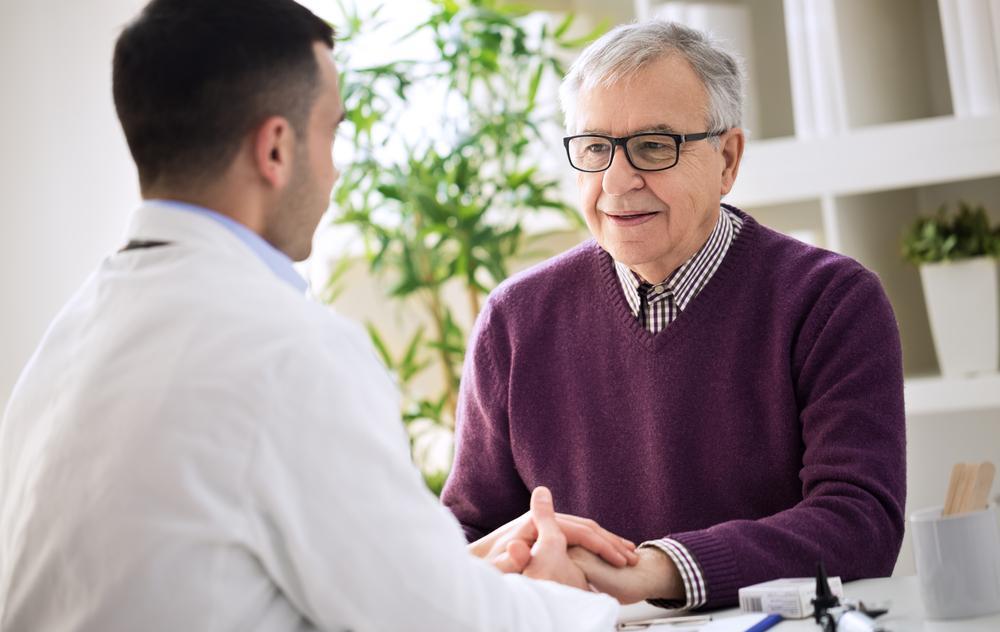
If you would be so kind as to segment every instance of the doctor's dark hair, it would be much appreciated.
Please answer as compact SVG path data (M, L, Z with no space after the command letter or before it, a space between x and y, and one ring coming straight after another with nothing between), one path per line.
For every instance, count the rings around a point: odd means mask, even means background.
M152 185L181 186L199 185L217 176L230 164L246 134L272 115L285 116L299 137L306 133L309 112L318 92L319 72L312 45L319 42L333 49L333 30L328 24L292 0L154 0L122 31L115 46L113 62L113 91L115 106L144 191Z

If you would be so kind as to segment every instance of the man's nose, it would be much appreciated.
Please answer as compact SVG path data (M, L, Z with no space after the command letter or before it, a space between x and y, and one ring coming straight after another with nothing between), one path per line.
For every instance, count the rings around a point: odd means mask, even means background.
M610 195L620 195L642 187L644 183L640 173L631 164L628 160L623 146L617 146L610 166L603 174L603 191Z

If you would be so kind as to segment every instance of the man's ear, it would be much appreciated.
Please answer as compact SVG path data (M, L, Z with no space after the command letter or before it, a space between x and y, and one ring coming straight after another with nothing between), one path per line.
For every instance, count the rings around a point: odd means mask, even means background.
M745 138L743 130L737 127L729 130L720 137L721 144L720 151L724 161L721 182L721 196L728 194L735 182L744 148Z
M292 163L296 139L294 130L286 118L278 116L272 116L265 120L257 129L255 134L253 151L255 167L259 176L274 188L279 190L284 188L291 179Z

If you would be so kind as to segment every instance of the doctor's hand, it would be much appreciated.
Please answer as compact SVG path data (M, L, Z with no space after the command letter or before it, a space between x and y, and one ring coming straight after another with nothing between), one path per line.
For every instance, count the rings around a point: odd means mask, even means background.
M590 590L583 572L569 557L566 536L560 529L555 510L552 505L552 493L545 487L536 487L531 494L531 511L528 512L538 532L538 536L530 550L525 540L515 539L510 541L505 552L500 556L500 567L504 560L514 568L518 568L527 577L538 579L545 579L583 590Z
M654 547L643 548L638 550L639 560L636 565L623 568L616 568L581 547L572 547L569 551L569 556L584 573L588 582L595 590L606 593L614 597L622 604L628 604L650 599L667 599L685 601L686 593L680 573L671 559L662 551Z
M478 557L486 559L505 572L520 572L528 562L528 553L539 536L539 532L530 511L469 545L468 550ZM615 567L622 567L635 564L640 560L633 543L602 528L595 521L567 514L553 513L556 523L566 539L568 546L579 546L594 553Z

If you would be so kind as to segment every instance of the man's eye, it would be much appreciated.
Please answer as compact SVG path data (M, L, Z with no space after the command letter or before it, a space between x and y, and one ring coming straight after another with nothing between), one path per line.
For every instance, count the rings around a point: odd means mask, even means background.
M608 150L608 145L603 143L597 143L595 144L591 144L586 147L585 151L589 153L604 153Z

